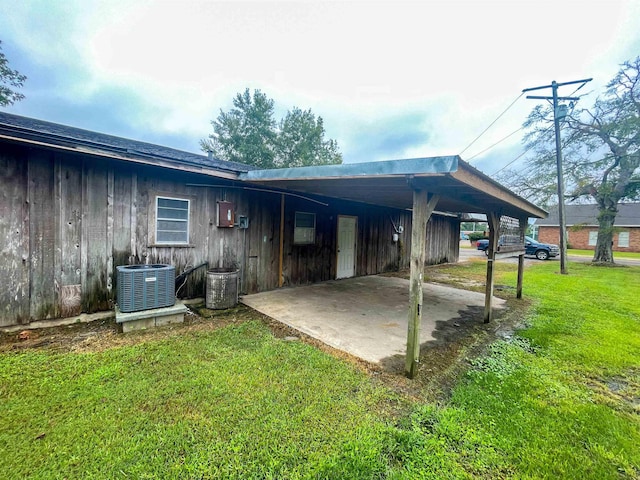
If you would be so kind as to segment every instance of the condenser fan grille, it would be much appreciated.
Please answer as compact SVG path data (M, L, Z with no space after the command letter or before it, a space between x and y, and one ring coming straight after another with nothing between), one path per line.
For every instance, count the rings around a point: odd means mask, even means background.
M175 267L168 265L158 264L154 265L135 265L117 266L117 300L121 312L130 312L172 306L175 302Z

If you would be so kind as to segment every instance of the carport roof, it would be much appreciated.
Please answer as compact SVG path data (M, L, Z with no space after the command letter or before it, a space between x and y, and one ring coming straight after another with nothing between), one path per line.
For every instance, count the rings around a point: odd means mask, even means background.
M459 156L433 157L348 164L247 171L238 175L241 180L265 186L276 187L288 190L403 209L411 209L413 205L413 189L422 189L440 196L436 210L454 213L487 213L492 212L517 218L527 217L546 218L547 212L519 196L462 160Z

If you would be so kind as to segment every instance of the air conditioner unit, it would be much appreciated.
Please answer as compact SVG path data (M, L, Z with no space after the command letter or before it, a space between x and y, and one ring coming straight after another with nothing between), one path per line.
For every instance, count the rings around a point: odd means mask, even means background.
M170 265L157 264L153 265L135 265L117 266L117 300L120 311L124 313L170 306L175 305L175 267Z

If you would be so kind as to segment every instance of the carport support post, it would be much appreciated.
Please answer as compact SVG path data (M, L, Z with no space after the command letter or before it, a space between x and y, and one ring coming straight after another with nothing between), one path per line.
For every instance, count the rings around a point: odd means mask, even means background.
M281 288L284 282L283 275L283 268L284 246L284 233L285 211L285 196L283 193L281 196L280 216L279 237L279 247L278 270L278 287Z
M428 220L436 205L439 197L433 194L429 200L426 190L414 189L413 196L412 225L410 270L410 300L408 320L408 326L407 349L405 363L405 373L408 378L414 378L417 372L420 350L420 328L422 316L423 293L422 286L426 249L426 227Z
M518 256L518 262L517 285L516 298L521 300L522 296L523 277L524 271L524 252ZM520 237L523 244L524 244L524 238L526 226L528 222L528 218L519 218Z
M494 285L494 270L495 254L497 250L499 234L499 215L493 212L487 213L487 219L489 227L489 237L488 254L486 278L485 306L484 315L484 323L489 323L492 317L492 304Z

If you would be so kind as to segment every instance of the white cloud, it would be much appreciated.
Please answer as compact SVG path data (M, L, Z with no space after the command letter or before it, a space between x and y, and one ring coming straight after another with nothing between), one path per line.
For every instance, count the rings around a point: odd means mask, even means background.
M121 123L133 129L129 137L144 137L145 131L191 137L194 143L210 131L209 121L231 105L232 96L246 87L260 89L274 99L281 112L295 105L323 116L329 137L338 139L347 161L379 157L379 153L366 148L398 146L393 157L460 153L525 87L594 76L593 89L606 83L616 71L618 64L640 52L639 13L637 1L582 2L566 1L478 1L302 3L171 1L0 1L3 12L10 12L0 20L0 31L30 56L31 61L56 70L60 102L91 102L105 93L124 92L127 105L113 110L127 112ZM472 156L519 127L534 104L523 99L465 155ZM403 128L398 119L405 121L406 136L393 133ZM517 145L517 136L507 144Z

